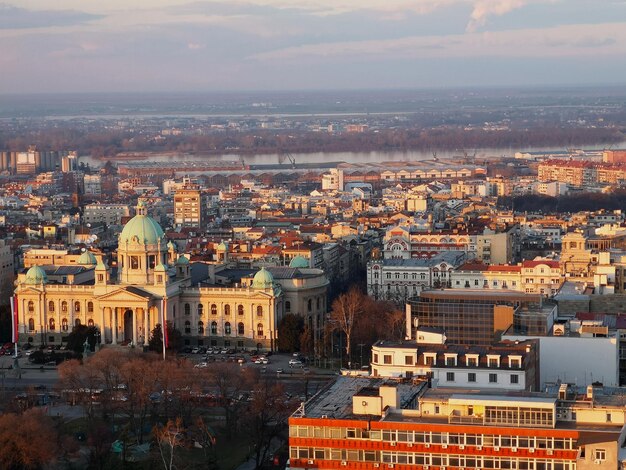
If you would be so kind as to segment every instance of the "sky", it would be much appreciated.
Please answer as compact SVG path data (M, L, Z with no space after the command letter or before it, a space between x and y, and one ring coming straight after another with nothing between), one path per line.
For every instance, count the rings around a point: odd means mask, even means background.
M106 0L0 0L0 94L28 93L202 91L388 89L457 87L595 85L626 83L626 0Z

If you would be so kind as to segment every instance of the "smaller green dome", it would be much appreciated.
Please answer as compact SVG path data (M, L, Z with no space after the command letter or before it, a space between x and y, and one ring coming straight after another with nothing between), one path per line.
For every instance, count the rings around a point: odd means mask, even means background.
M95 265L98 263L96 258L94 254L90 251L86 249L80 256L77 261L77 264L82 265Z
M180 256L179 256L176 262L177 265L189 265L189 259L182 255Z
M98 270L107 270L108 268L106 264L105 264L103 260L99 260L96 266L97 271Z
M301 255L297 255L299 256L294 257L289 264L289 267L294 268L309 268L309 261Z
M169 241L167 244L167 249L170 250L174 250L175 248L175 246L172 241Z
M37 266L33 266L28 270L26 274L25 283L28 284L35 285L44 284L48 282L47 276L45 272L41 267Z
M154 272L166 272L167 270L167 268L161 263L154 268Z
M263 267L254 276L252 284L252 288L259 289L263 289L272 288L274 284L274 279L271 273Z
M217 250L220 251L227 251L227 247L226 245L223 241L217 246Z

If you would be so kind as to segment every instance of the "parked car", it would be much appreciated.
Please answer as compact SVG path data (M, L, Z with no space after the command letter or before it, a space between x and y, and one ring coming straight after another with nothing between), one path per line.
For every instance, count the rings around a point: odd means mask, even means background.
M291 367L298 366L302 366L303 364L300 360L296 359L291 359L289 362L289 366Z

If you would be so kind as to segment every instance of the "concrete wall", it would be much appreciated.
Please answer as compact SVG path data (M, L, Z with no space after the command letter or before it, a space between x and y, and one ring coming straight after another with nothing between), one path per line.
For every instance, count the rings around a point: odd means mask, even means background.
M618 387L619 383L619 345L616 338L590 338L555 336L540 337L517 335L504 335L502 339L516 340L539 339L540 349L540 381L542 389L546 382L550 383L560 381L581 385L588 385L595 381L600 381L606 386Z

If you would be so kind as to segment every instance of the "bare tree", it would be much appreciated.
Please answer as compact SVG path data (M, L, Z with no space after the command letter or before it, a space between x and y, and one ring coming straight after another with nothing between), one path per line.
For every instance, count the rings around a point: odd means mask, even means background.
M344 333L346 340L346 345L345 345L348 361L351 361L351 349L353 332L363 313L367 296L362 293L358 288L352 287L349 291L341 295L333 302L330 317L330 321L333 327Z
M159 450L159 454L165 470L173 470L175 467L174 461L176 448L183 446L183 432L184 430L181 418L178 418L174 421L168 420L166 424L159 427L155 427L153 431L157 445Z

